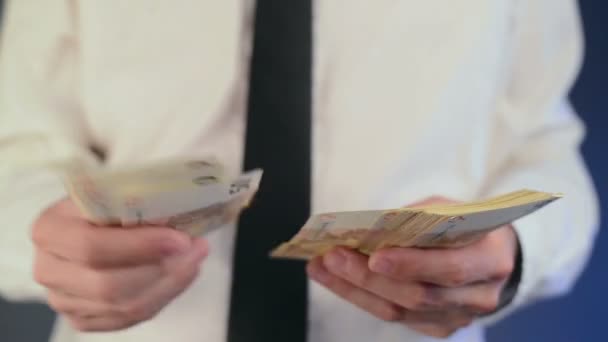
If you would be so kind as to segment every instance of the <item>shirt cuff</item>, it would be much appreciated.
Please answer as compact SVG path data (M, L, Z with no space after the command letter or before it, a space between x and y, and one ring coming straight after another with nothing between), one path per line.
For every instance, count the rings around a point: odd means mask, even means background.
M536 288L542 279L543 271L539 264L537 255L543 255L545 251L542 250L546 245L542 243L541 225L537 222L535 217L533 215L523 218L512 224L517 235L518 245L514 269L509 279L502 292L498 308L493 313L479 318L479 322L484 325L491 325L501 320L519 308L530 303Z

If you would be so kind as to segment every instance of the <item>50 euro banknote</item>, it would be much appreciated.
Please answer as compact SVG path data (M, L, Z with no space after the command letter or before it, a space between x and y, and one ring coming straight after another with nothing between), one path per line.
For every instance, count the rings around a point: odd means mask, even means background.
M251 170L233 178L226 177L222 166L214 161L192 160L190 161L173 161L111 171L76 168L65 171L64 182L71 198L89 221L102 225L115 225L126 226L155 225L168 226L185 232L193 236L199 236L236 220L243 209L247 207L257 191L263 174L261 169Z
M271 257L278 258L309 259L325 253L338 246L345 246L359 251L365 254L370 254L379 249L390 247L403 247L440 248L464 246L479 239L489 232L531 214L552 202L562 197L562 195L524 189L482 201L468 203L382 210L354 211L324 213L311 216L296 235L271 251Z

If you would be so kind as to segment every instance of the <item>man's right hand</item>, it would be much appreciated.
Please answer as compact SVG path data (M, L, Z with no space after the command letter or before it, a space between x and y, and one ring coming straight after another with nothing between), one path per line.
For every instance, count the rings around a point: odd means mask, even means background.
M63 200L48 208L35 222L32 234L36 252L34 271L35 280L48 289L48 302L53 309L68 318L75 329L82 331L107 331L123 329L152 318L165 306L186 289L197 276L201 262L208 253L207 242L202 239L193 239L185 234L170 228L148 226L127 228L98 226L89 223L81 216L76 206L69 200Z

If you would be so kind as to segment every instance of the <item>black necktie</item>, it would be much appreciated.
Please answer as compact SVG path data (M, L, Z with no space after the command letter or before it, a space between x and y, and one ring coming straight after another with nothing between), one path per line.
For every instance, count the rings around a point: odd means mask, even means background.
M259 167L265 169L260 188L250 208L245 211L240 220L236 239L228 337L229 342L257 341L261 342L282 341L306 341L307 319L307 279L303 262L270 259L268 255L272 248L291 237L307 219L310 213L311 67L311 0L286 1L282 0L258 0L256 6L253 51L251 62L244 168L249 169Z

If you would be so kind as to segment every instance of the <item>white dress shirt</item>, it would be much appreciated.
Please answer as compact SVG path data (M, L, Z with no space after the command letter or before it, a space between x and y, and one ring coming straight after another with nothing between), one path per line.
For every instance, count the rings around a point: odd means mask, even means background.
M530 302L569 291L587 261L597 228L596 196L578 149L585 129L565 99L580 67L583 43L575 0L512 0L408 1L318 0L314 2L313 212L399 207L435 194L466 201L523 188L566 193L565 198L515 223L523 249L523 277L515 300L498 314L477 321L453 335L450 341L482 342L484 326ZM116 167L177 156L217 156L234 175L241 170L248 64L251 45L252 3L240 0L205 1L119 0L19 0L8 2L1 47L0 82L0 236L0 294L12 300L44 300L44 290L32 281L30 226L45 207L67 194L52 169L55 164L74 159ZM229 226L208 235L211 252L197 281L155 318L126 330L107 333L77 333L60 317L56 323L53 342L120 342L135 341L224 342L226 335L234 227ZM312 282L310 288L310 341L434 341L399 324L380 321ZM91 151L92 147L105 153L104 161Z

